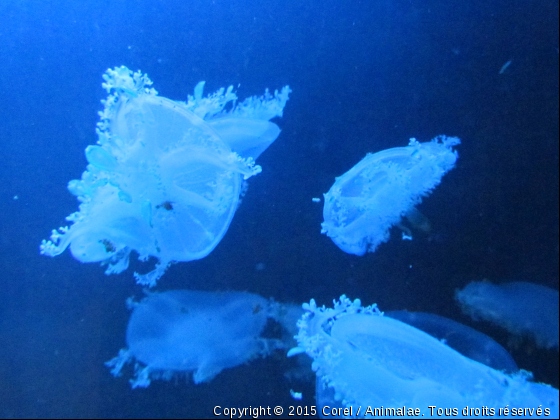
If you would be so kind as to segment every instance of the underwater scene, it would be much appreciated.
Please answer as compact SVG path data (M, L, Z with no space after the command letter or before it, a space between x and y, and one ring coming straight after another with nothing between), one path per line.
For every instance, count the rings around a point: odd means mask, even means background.
M158 1L10 0L0 3L0 99L3 118L0 127L0 285L0 418L559 418L559 1L309 0L162 0Z

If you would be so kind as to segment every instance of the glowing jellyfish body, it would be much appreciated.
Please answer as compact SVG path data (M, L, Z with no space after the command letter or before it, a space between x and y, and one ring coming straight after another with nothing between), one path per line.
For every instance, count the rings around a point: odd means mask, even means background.
M98 125L99 145L86 147L86 156L89 164L81 179L70 181L68 188L81 202L79 211L66 218L74 224L52 232L51 240L41 243L41 253L51 256L59 255L69 246L74 257L82 262L102 262L109 265L106 274L121 272L127 268L131 251L135 250L142 261L155 256L159 261L154 270L144 275L134 274L140 283L153 286L171 262L188 261L203 258L213 250L225 234L237 208L244 180L262 171L253 160L275 140L281 130L267 119L281 115L290 91L288 87L272 96L267 91L263 97L249 98L226 112L223 107L237 99L231 87L202 99L203 82L199 84L187 103L177 102L158 96L147 76L122 67L106 71L104 87L110 94Z
M464 356L497 370L501 370L510 373L517 372L519 369L510 354L499 344L487 335L467 326L447 318L438 315L420 312L398 311L391 311L383 313L387 316L405 323L425 332L435 338L441 341Z
M343 295L339 302L335 302L334 309L318 308L314 301L303 305L306 313L299 322L298 347L290 351L289 356L305 351L313 360L313 368L325 387L331 388L338 403L348 407L354 407L354 416L358 407L406 408L404 413L384 412L379 416L386 417L390 414L397 416L407 415L409 407L418 407L424 415L430 415L429 406L444 407L458 407L459 411L465 407L486 407L496 410L494 415L498 415L498 409L506 406L515 407L541 407L554 415L558 415L558 390L547 385L528 382L528 372L509 375L467 358L431 336L409 325L383 315L376 306L362 307L359 300L351 301ZM328 395L321 400L329 400Z
M209 381L224 369L239 365L259 356L264 356L274 349L284 347L280 339L264 338L260 337L268 318L278 318L278 306L257 295L243 292L208 292L184 290L176 290L151 294L139 303L135 304L127 329L126 338L128 349L122 350L118 356L106 364L111 367L113 375L119 375L122 367L127 363L135 359L135 377L130 381L133 387L147 387L152 379L167 379L177 374L193 372L193 381L197 383Z
M545 348L559 348L559 295L558 291L544 286L526 282L512 282L498 285L485 281L469 283L464 289L457 291L456 298L464 312L476 320L480 319L489 321L504 328L513 334L520 336L530 336L535 340L538 346Z
M421 143L412 138L407 147L391 148L374 154L370 154L343 175L337 178L330 190L324 196L325 200L323 214L322 232L328 235L339 248L348 253L362 256L368 251L372 252L382 243L388 240L390 227L399 222L402 216L412 210L414 206L420 203L422 196L429 194L432 189L438 185L443 175L453 167L457 158L457 153L451 148L460 143L459 138L440 136L429 142Z

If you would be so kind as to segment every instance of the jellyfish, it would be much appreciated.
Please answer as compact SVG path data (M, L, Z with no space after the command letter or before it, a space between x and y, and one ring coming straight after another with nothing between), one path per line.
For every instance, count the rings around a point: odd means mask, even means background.
M494 369L512 373L517 372L519 368L507 350L490 337L474 329L445 317L433 314L420 312L398 311L390 311L383 313L387 316L405 323L425 332L437 339L443 342L466 357L493 368Z
M334 308L318 307L313 299L302 306L306 312L299 322L298 346L288 351L289 356L305 352L313 359L312 367L321 386L327 388L329 393L317 399L323 403L333 401L349 410L348 415L353 417L373 415L383 416L426 415L433 418L439 410L448 409L449 413L441 412L450 416L474 417L479 415L504 416L503 408L508 406L509 410L529 407L532 411L520 413L526 416L535 416L536 409L540 408L540 414L558 416L558 390L548 385L531 382L529 373L524 371L513 374L507 374L465 357L439 340L405 323L383 315L375 304L364 308L358 299L352 301L343 295L340 300L334 302ZM326 406L321 408L330 414L330 407Z
M43 255L58 256L68 247L75 258L81 262L100 262L107 266L106 274L119 273L128 268L130 253L134 249L142 262L153 256L158 262L152 272L134 275L139 283L153 287L171 262L183 262L203 258L215 248L225 234L237 208L244 181L262 170L254 161L277 137L281 130L268 119L281 115L291 89L287 86L271 95L267 90L263 97L251 97L236 105L237 98L231 86L203 98L203 81L196 86L194 95L183 103L158 96L149 78L138 71L134 73L125 67L106 70L103 86L109 94L97 127L98 145L87 146L85 152L89 165L80 180L71 180L67 187L81 203L78 211L66 218L73 224L53 231L50 240L42 242L40 249Z
M146 387L155 379L166 379L191 373L194 383L209 382L224 369L231 368L247 362L255 358L267 356L274 350L288 348L294 344L293 338L294 318L302 313L301 308L294 305L282 305L249 292L212 292L185 290L173 290L159 293L150 293L140 302L129 302L132 312L126 333L127 348L120 350L119 355L106 363L113 374L118 377L126 364L135 361L134 376L130 381L133 388ZM278 322L283 332L276 337L261 337L268 321ZM283 325L290 329L283 330Z
M456 299L464 312L476 320L485 320L493 323L520 337L527 336L532 338L540 348L559 349L559 292L546 286L525 282L513 282L496 285L486 281L470 282L464 289L456 291Z
M380 244L389 240L389 228L400 221L406 214L415 215L414 207L438 185L443 175L454 167L458 154L452 148L460 143L459 138L439 136L429 142L421 143L412 138L408 146L388 149L368 155L347 172L338 178L324 197L322 232L331 238L340 249L348 253L360 256L368 252L374 252Z

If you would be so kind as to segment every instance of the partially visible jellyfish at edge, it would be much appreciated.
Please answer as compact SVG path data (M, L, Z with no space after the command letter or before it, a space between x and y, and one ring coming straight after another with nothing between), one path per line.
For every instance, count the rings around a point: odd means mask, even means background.
M534 340L538 347L559 350L559 291L544 286L527 282L512 282L500 284L493 284L487 281L470 282L466 287L456 292L456 299L463 312L475 320L483 320L488 321L505 329L510 333L520 338L527 336Z
M399 223L402 217L408 215L415 221L418 217L414 207L439 184L444 174L454 167L458 154L452 148L460 143L460 139L453 137L439 136L429 142L421 143L412 138L408 146L387 149L373 154L369 154L346 173L336 179L335 183L324 196L324 202L322 230L342 251L360 256L368 252L374 252L380 244L388 240L390 227Z
M124 67L106 70L103 86L109 94L97 125L98 145L88 146L85 152L89 164L81 179L70 181L67 187L81 203L78 211L66 218L73 224L53 231L49 241L43 240L40 249L42 254L55 257L69 247L74 257L81 262L100 262L107 266L106 274L119 273L127 269L131 251L136 251L141 262L153 257L158 260L154 270L145 274L134 273L138 282L153 287L171 262L191 261L205 257L215 248L225 234L238 206L244 180L262 171L254 161L280 134L279 127L267 120L281 115L291 90L287 86L271 95L267 90L262 97L251 97L239 103L232 86L202 98L204 83L199 83L187 102L174 101L158 96L149 78L138 71L134 73ZM228 103L235 104L229 111L224 110Z
M290 350L289 356L305 352L313 359L312 368L316 372L319 404L333 404L354 410L352 416L364 416L366 412L356 413L359 408L375 407L385 411L379 415L385 417L389 415L386 410L394 416L411 415L410 408L419 408L423 415L430 415L429 406L459 408L458 415L469 417L460 411L464 407L488 407L488 415L499 416L498 410L508 405L512 408L531 407L533 411L540 406L544 413L557 419L559 398L557 389L545 384L531 382L531 373L524 371L513 374L507 374L467 358L433 337L407 324L383 315L375 305L363 307L358 299L352 301L343 295L339 301L334 301L334 308L318 307L313 300L303 305L305 313L298 323L298 346Z

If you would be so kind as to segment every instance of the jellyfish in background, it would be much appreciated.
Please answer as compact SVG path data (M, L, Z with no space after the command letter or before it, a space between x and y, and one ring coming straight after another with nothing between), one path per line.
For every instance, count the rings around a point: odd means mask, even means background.
M464 313L476 320L480 319L491 322L518 336L528 336L535 340L538 347L559 349L559 292L544 286L526 282L513 282L496 285L486 281L470 282L464 289L456 291L456 298Z
M399 311L384 312L384 315L405 323L423 331L446 344L466 357L486 365L494 369L512 373L519 371L519 368L509 353L499 344L488 336L467 326L447 318L434 314L418 312Z
M465 408L486 407L486 415L501 416L499 410L509 405L510 409L520 407L530 407L532 412L523 413L524 416L535 416L536 407L540 407L546 415L558 416L558 391L548 385L530 382L530 373L524 371L511 375L495 370L462 355L435 338L409 325L383 315L376 306L362 307L359 300L352 301L342 295L339 302L334 301L334 308L317 307L314 300L302 306L306 312L299 322L298 347L289 351L288 356L305 352L314 360L312 365L321 387L328 388L330 395L320 395L323 390L319 389L319 401L324 403L335 400L344 407L352 408L351 416L365 416L365 407L383 407L379 417L411 415L410 409L419 408L423 415L431 416L429 406L440 408L456 407L459 411L455 416L472 417L474 413L460 411Z
M339 248L348 253L361 256L368 252L374 252L379 245L389 239L389 230L391 226L398 223L405 214L414 214L414 207L438 185L443 175L453 168L458 154L452 148L460 143L459 138L440 136L429 142L421 143L412 138L407 147L392 148L373 154L368 154L365 158L343 175L337 178L330 190L324 196L324 203L322 233L327 234Z
M70 181L68 188L81 202L79 211L67 217L73 225L53 231L50 240L41 242L41 253L50 256L60 255L69 245L74 257L82 262L101 262L109 266L105 274L118 273L128 268L130 251L135 250L142 261L154 256L159 260L154 270L144 275L134 273L138 282L153 287L171 262L189 261L205 257L217 246L227 230L237 208L244 180L262 171L253 161L277 138L281 130L268 119L282 115L290 90L287 86L271 95L266 91L263 97L252 97L236 104L237 98L231 86L203 99L203 82L198 84L186 103L159 97L148 77L139 72L133 73L124 66L106 71L103 86L109 94L97 128L98 145L88 146L85 152L89 164L81 179ZM228 112L224 109L228 103L233 103Z
M118 376L125 364L135 361L134 378L130 381L133 387L147 387L153 379L169 379L175 376L192 372L194 383L208 382L224 369L235 367L257 357L263 357L275 350L288 348L294 345L293 336L295 321L302 313L301 307L294 305L283 305L268 300L258 295L244 292L210 292L183 290L174 290L161 293L151 293L139 303L130 303L133 310L126 332L127 349L121 350L118 356L105 364L112 368L113 375ZM285 333L276 338L262 338L262 333L268 320L279 323Z

